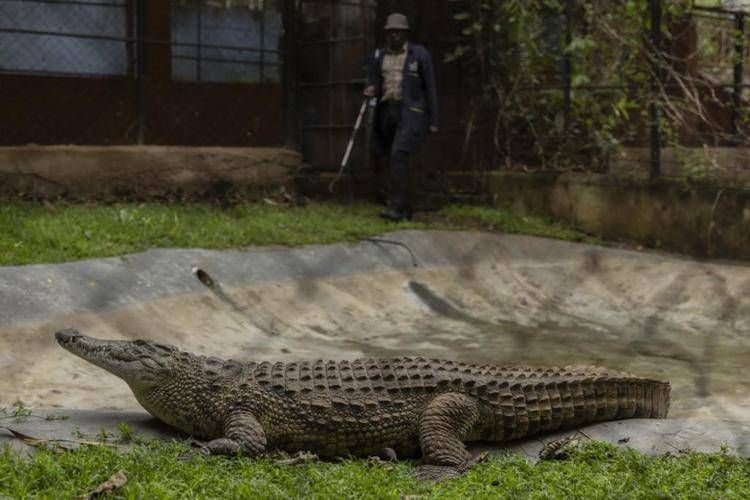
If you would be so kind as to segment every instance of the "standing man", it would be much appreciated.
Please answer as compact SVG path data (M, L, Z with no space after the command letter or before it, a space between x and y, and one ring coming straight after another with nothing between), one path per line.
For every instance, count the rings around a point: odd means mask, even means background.
M411 218L410 179L409 164L410 154L418 150L425 141L428 128L433 133L438 131L437 93L431 57L424 47L407 41L409 28L406 15L396 13L389 15L385 26L386 48L376 50L369 78L369 84L364 91L364 96L377 98L373 139L373 147L377 156L389 155L389 206L379 216L396 221Z

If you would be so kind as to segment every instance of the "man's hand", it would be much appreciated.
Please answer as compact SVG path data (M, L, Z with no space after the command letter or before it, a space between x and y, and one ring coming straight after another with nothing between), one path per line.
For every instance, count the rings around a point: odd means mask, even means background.
M439 130L440 129L436 126L430 126L429 130L430 130L431 133L437 133Z
M363 94L366 97L374 97L375 95L375 86L371 85L364 89Z

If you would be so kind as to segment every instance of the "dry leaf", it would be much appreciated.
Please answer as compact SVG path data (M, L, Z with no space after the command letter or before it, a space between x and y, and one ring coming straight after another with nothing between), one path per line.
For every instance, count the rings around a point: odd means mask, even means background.
M128 480L124 470L120 470L113 474L108 480L101 484L95 489L87 494L80 497L84 500L90 500L96 498L101 494L114 491L124 486Z

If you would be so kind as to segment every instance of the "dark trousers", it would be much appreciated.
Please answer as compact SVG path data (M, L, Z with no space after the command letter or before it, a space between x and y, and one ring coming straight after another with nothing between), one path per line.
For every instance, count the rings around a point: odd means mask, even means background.
M389 207L406 215L411 215L410 184L409 152L400 150L395 147L399 135L405 132L402 126L402 103L398 101L383 101L380 105L379 115L380 119L379 126L385 142L385 150L390 152L389 163Z

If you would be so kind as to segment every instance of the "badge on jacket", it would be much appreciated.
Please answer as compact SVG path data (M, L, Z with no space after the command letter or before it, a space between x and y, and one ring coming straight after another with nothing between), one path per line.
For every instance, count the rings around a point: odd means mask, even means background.
M419 64L418 66L418 61L413 61L409 63L408 67L408 71L413 72L417 72L418 70Z

